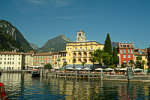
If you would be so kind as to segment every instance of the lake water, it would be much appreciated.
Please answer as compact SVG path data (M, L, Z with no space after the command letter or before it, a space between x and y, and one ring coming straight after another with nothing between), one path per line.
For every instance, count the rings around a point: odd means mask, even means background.
M33 78L32 79L31 74L11 73L3 73L0 77L0 82L3 82L5 86L5 90L7 93L9 100L150 100L150 83L136 82L132 82L128 83L128 82L108 81L100 81L80 80L69 80L57 78L58 79L52 78Z

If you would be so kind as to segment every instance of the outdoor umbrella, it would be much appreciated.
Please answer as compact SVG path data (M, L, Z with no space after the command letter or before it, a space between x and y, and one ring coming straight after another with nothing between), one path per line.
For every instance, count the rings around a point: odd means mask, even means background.
M94 70L104 70L101 68L97 68Z

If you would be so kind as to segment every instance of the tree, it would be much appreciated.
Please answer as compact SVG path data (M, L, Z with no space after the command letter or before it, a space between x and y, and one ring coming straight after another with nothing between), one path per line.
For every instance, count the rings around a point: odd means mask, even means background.
M63 61L63 67L67 65L67 64L66 60L64 63Z
M63 66L65 70L66 68L67 62L65 62L67 61L63 62Z
M130 63L133 68L135 66L135 64L134 60L130 60L130 61L129 65Z
M122 64L121 65L122 69L123 68L127 67L127 65L128 64L124 63Z
M141 63L138 59L136 62L136 68L142 68Z
M117 54L118 54L117 50L114 46L113 49L113 53L112 57L113 61L113 63L117 68L117 66L119 63L119 58Z
M44 67L44 69L52 69L52 65L50 64L45 64Z
M104 46L104 51L111 55L112 55L112 45L109 33L107 33L107 35Z
M142 60L141 65L141 66L143 70L146 63L144 60Z
M112 65L112 55L107 54L109 53L104 52L103 57L103 63L106 65Z
M98 48L95 52L94 50L94 54L93 54L96 59L96 61L98 61L100 66L101 65L103 64L103 59L104 51L99 49Z
M83 69L84 67L86 63L86 62L83 61L82 63Z
M60 60L60 58L57 59L58 63L58 67L60 68L59 64Z
M95 50L93 54L96 60L99 64L100 65L104 65L102 64L109 65L110 65L111 54L110 56L107 52L104 52L104 50L97 49L96 52Z
M94 57L93 53L92 56L90 60L93 64L93 68L94 68L94 64L96 61L96 57Z
M75 65L74 65L76 61L76 59L74 57L72 63L73 61L73 68L75 68Z

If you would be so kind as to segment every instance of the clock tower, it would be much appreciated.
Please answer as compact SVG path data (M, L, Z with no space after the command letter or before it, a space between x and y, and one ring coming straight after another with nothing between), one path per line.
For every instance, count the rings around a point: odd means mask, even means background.
M77 33L76 42L86 42L86 40L85 33L81 30L78 32Z

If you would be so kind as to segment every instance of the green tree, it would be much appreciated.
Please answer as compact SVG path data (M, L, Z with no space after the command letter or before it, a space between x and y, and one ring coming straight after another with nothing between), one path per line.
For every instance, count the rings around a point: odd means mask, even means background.
M99 64L100 65L104 64L103 63L103 59L104 51L99 49L98 48L95 52L94 50L94 54L93 54L96 59L96 60Z
M75 64L76 60L74 57L72 63L73 61L73 68L75 68Z
M119 63L119 59L117 50L114 46L113 49L113 53L112 57L113 61L113 63L117 68L117 66Z
M128 64L124 63L122 64L121 65L122 69L123 68L127 67L127 65Z
M66 60L64 63L63 61L63 67L67 65L67 64Z
M66 71L66 69L67 61L65 61L64 63L63 61L63 66Z
M107 35L104 46L104 51L111 55L112 55L112 45L109 33L107 33Z
M142 68L141 62L138 60L137 59L135 66L136 64L136 68Z
M44 67L44 69L52 69L52 65L50 64L45 64Z
M59 61L60 63L60 58L57 59L58 65L59 69L60 68Z
M86 63L86 62L83 61L82 63L83 69L84 67Z
M104 51L103 58L103 63L106 65L112 65L112 56L105 52Z
M96 61L96 57L94 57L93 53L92 56L90 60L93 64L93 68L94 68L94 64Z
M104 52L104 50L97 49L96 52L95 50L93 54L96 60L99 64L100 65L104 65L102 64L109 65L110 65L111 54L110 56L108 53Z
M143 70L146 63L143 59L141 63L142 68Z
M130 63L133 68L135 65L135 64L134 60L130 60L129 65Z

